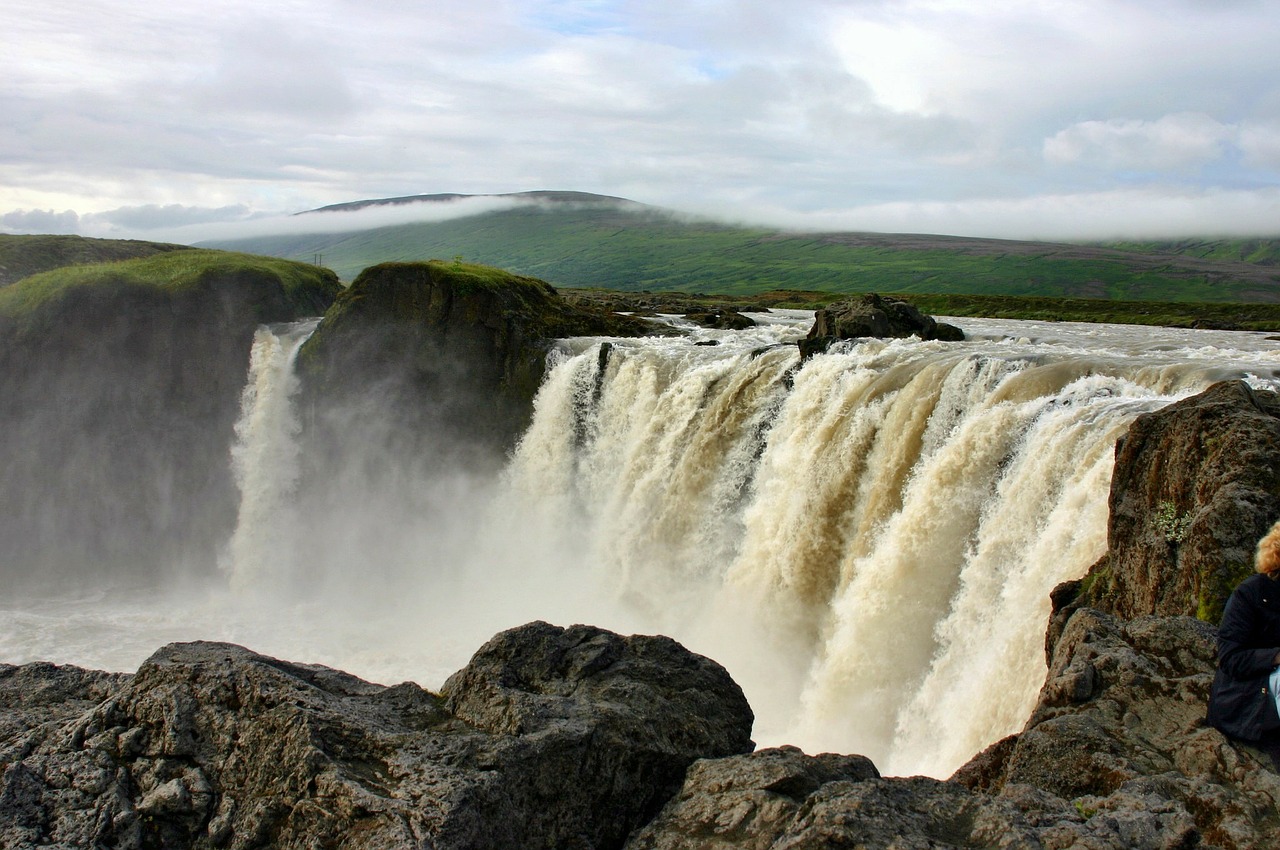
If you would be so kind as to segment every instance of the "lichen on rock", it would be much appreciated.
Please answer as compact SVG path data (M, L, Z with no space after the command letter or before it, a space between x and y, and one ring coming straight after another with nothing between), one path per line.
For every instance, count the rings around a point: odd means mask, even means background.
M1216 624L1231 590L1252 572L1254 546L1280 514L1280 398L1272 391L1251 388L1244 380L1217 383L1199 394L1137 418L1118 444L1109 500L1108 552L1084 579L1079 602L1126 617L1188 615Z

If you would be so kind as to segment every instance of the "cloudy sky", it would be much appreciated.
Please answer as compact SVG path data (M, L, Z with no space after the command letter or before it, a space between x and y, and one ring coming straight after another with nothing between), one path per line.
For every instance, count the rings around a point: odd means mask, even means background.
M356 199L435 192L492 193L554 188L604 193L695 212L794 226L1034 237L1280 234L1280 0L430 0L76 0L4 0L0 16L0 230L150 236L184 225L194 237L213 225Z

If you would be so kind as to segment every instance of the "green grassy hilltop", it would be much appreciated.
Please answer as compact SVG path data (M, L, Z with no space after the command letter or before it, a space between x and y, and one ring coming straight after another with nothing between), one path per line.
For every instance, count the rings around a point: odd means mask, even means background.
M547 280L557 286L602 288L626 291L659 290L745 295L780 289L839 293L876 292L1036 296L1109 300L1280 303L1280 266L1251 259L1275 258L1280 240L1253 240L1247 252L1243 242L1159 243L1084 245L905 234L799 233L725 225L679 217L657 209L610 198L591 203L541 203L444 221L395 225L357 232L262 237L215 243L219 247L324 263L346 281L373 263L459 257Z

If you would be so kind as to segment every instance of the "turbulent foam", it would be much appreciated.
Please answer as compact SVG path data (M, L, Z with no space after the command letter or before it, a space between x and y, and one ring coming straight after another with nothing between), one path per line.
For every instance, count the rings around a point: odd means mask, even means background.
M1036 327L1047 340L997 335L984 323L989 338L961 344L866 340L799 363L796 352L776 348L761 357L727 339L710 351L664 341L614 341L603 377L596 347L563 352L540 397L534 423L513 460L510 477L543 508L556 504L556 523L601 565L605 582L656 625L692 641L728 663L759 707L758 738L868 755L891 772L946 775L984 745L1021 727L1044 675L1042 643L1052 586L1080 575L1105 551L1106 507L1114 442L1132 419L1225 377L1270 374L1277 356L1260 338L1244 337L1256 350L1231 349L1193 344L1187 332Z

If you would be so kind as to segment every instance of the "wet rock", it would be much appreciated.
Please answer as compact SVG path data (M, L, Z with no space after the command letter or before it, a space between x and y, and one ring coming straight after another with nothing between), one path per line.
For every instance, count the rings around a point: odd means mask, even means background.
M705 328L735 330L744 330L755 326L757 322L733 308L721 308L709 310L689 312L685 313L685 318Z
M627 850L727 850L731 848L994 848L1121 850L1180 850L1191 847L1252 850L1274 847L1274 830L1280 827L1280 780L1257 751L1231 742L1202 723L1214 660L1213 627L1193 619L1148 617L1126 622L1092 609L1077 609L1054 646L1048 678L1026 729L989 747L947 781L916 777L879 777L871 763L854 756L808 756L790 747L693 764L680 791L655 819L631 836Z
M1271 831L1280 825L1280 780L1263 753L1231 741L1203 722L1215 661L1214 629L1189 617L1141 617L1128 622L1089 608L1074 611L1051 651L1050 669L1038 702L1023 731L992 746L958 771L953 781L1003 799L1028 787L1068 802L1085 817L1082 824L1069 830L1083 846L1264 848L1272 845Z
M1274 392L1251 389L1243 380L1218 383L1198 395L1137 418L1118 447L1110 495L1107 555L1092 569L1079 589L1079 603L1127 617L1146 615L1190 615L1216 624L1231 590L1251 572L1255 545L1280 515L1280 401Z
M806 338L800 344L802 355L807 356L824 351L836 340L867 338L903 338L915 336L923 340L960 341L964 339L963 332L957 327L937 321L905 301L887 298L871 293L832 304L817 311L814 324Z

